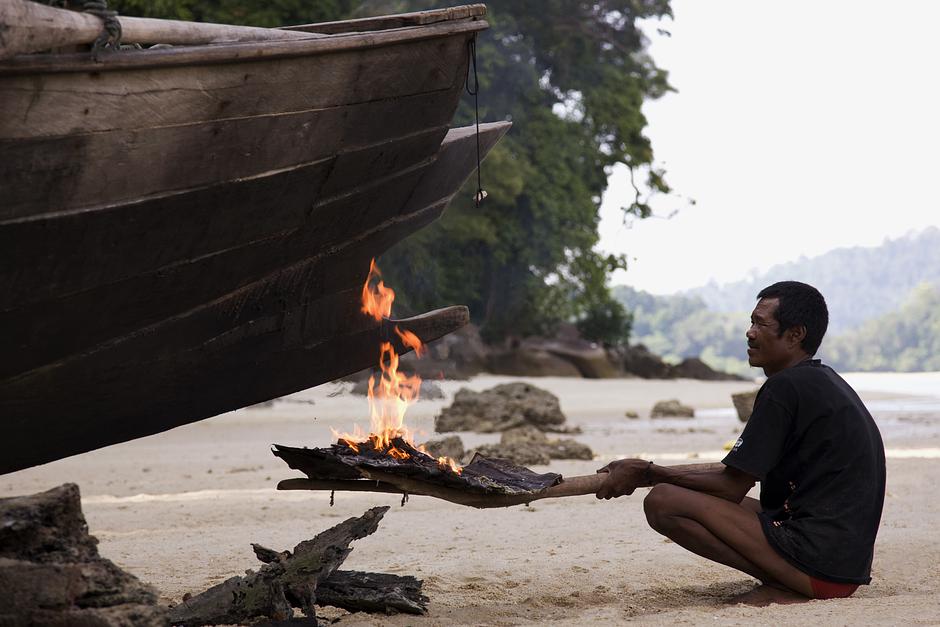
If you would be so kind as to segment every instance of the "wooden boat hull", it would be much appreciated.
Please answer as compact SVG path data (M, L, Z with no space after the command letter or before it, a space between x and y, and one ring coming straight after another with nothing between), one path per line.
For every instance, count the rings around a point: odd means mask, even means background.
M0 189L0 299L0 474L160 431L316 385L373 364L379 324L359 313L359 291L372 258L437 217L476 165L477 142L473 129L447 129L465 82L468 41L485 25L476 14L460 20L307 40L114 55L95 65L86 55L19 57L0 64ZM482 125L481 146L484 154L508 128L508 124Z

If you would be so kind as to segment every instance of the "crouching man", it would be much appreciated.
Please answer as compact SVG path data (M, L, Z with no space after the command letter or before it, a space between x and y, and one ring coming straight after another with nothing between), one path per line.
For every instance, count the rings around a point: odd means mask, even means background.
M763 584L735 600L754 604L848 597L861 585L869 583L873 552L885 495L885 460L882 439L874 421L854 390L832 369L813 359L828 326L828 311L823 296L810 285L789 281L773 284L760 292L747 335L749 364L763 369L767 379L757 395L754 410L743 432L721 463L663 467L641 459L625 459L612 462L597 472L608 473L596 496L605 499L632 494L637 487L652 487L643 504L650 527L690 551L758 578ZM761 484L759 501L745 496L758 480Z

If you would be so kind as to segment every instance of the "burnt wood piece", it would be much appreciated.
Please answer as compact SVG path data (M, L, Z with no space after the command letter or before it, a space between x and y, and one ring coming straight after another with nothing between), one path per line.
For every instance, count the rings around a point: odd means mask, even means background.
M478 454L458 474L432 457L416 449L400 438L394 438L391 445L409 455L405 460L375 450L370 442L359 443L354 449L342 441L327 448L298 448L274 444L272 452L289 466L306 474L313 483L298 480L294 483L284 482L278 485L278 489L346 489L382 492L394 492L389 486L396 486L399 491L432 496L468 505L490 502L511 505L527 502L535 496L560 483L563 477L556 473L539 474L503 459L488 459ZM361 477L378 481L359 482ZM509 497L502 500L493 497Z
M554 473L539 474L501 459L489 459L478 455L458 474L429 455L419 451L401 438L394 438L391 443L395 448L408 454L409 458L401 459L373 449L371 442L357 444L358 451L342 442L320 449L300 449L274 445L273 454L282 458L293 468L304 471L311 479L350 479L354 477L362 477L364 472L377 471L479 494L530 494L554 485L561 480L561 475Z
M429 598L422 593L422 581L412 576L401 576L392 574L337 570L325 580L318 585L316 592L317 604L321 606L328 605L341 608L351 612L363 612L392 614L403 613L418 615L426 614Z
M502 494L485 493L481 494L397 475L378 471L363 470L361 475L371 478L358 480L344 479L307 479L295 478L279 481L277 488L281 490L306 490L361 491L407 495L429 496L457 504L482 509L514 506L544 499L595 494L606 478L606 474L599 474L569 477L557 484L540 491L528 493Z
M157 591L98 554L96 539L90 535L82 512L79 488L74 484L65 484L39 494L0 499L0 625L121 625L160 626L169 625L165 609L157 605Z
M316 590L316 605L330 605L354 612L372 612L422 614L426 613L427 597L422 594L422 581L411 576L400 576L391 574L336 570L328 577L319 583ZM256 556L263 563L273 563L289 559L291 555L289 551L276 551L257 544L251 544Z
M315 617L316 590L319 584L333 574L352 550L349 543L373 533L389 507L374 507L360 517L351 518L319 534L315 538L299 543L290 554L268 562L259 571L232 578L184 601L170 610L171 622L175 625L195 626L226 623L242 623L259 616L277 620L290 620L293 616L293 607L301 608L308 618ZM266 549L261 553L267 555L270 550Z

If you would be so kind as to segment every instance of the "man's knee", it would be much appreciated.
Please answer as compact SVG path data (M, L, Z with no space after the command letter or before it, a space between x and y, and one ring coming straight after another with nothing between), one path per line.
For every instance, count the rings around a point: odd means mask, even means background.
M662 533L663 530L667 525L669 517L673 513L671 505L675 503L678 491L684 490L669 484L660 484L653 487L644 499L643 505L647 520L649 524L653 529Z

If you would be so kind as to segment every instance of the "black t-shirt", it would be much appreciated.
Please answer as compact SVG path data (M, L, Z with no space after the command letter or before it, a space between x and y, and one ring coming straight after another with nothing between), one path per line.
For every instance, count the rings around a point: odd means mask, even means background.
M761 480L760 500L763 511L759 516L768 542L792 564L811 576L831 582L869 584L874 544L882 512L885 490L885 457L881 436L871 416L853 389L835 371L816 360L808 360L769 377L759 391L752 414L741 436L722 463Z

